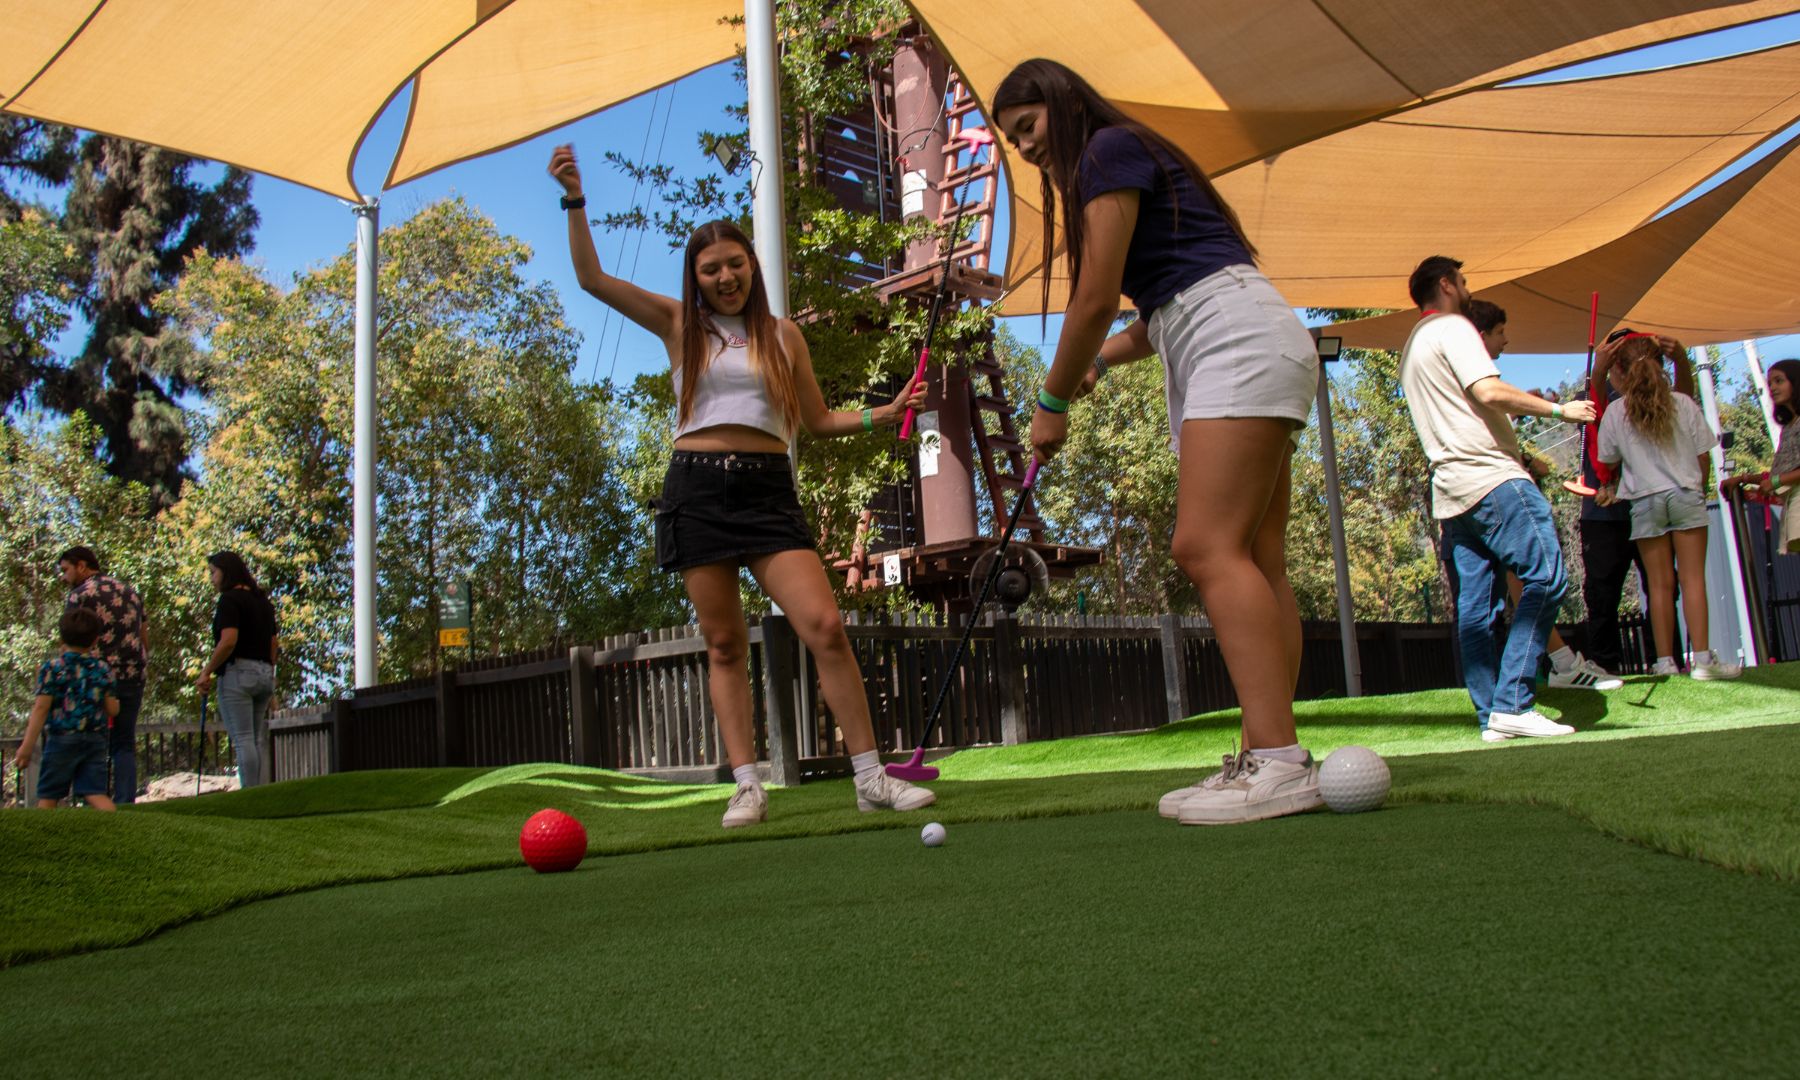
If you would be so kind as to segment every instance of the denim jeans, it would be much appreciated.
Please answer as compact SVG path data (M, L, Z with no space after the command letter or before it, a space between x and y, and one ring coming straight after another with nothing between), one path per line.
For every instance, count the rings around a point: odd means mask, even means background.
M274 686L274 666L266 662L257 660L232 660L218 678L218 712L229 734L236 757L240 787L245 788L258 785L261 781L260 735L266 730Z
M108 741L112 776L112 798L116 804L134 804L137 790L136 728L143 700L144 688L143 683L118 683L112 691L120 703L119 713L112 720Z
M1533 708L1536 669L1568 584L1562 554L1547 500L1529 480L1515 479L1501 484L1467 512L1443 522L1444 553L1457 589L1458 636L1466 684L1483 731L1492 712L1519 714ZM1524 586L1502 648L1498 630L1505 614L1508 569L1519 577Z

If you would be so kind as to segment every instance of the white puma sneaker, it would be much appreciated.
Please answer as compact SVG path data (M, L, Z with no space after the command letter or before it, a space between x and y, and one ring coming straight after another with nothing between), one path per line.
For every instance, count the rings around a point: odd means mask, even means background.
M878 769L874 776L866 782L860 781L855 784L858 811L867 812L882 809L909 811L932 805L935 801L935 794L929 790L890 776Z
M1576 730L1571 726L1553 721L1532 709L1520 714L1511 714L1496 712L1490 713L1488 732L1499 731L1502 735L1533 737L1551 737L1573 734Z
M728 829L760 824L766 820L767 808L767 793L761 785L756 783L740 783L730 800L721 825Z
M1742 673L1742 665L1721 660L1716 652L1710 650L1704 654L1696 654L1690 663L1689 676L1696 680L1705 681L1728 680L1739 678Z
M1318 765L1310 759L1303 765L1259 757L1252 750L1225 756L1223 768L1202 782L1200 789L1181 804L1177 819L1184 825L1232 824L1266 819L1311 810L1324 804L1318 788Z

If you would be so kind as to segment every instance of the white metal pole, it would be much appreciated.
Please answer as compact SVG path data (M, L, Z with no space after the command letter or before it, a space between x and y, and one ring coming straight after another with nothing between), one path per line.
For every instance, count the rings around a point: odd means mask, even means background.
M375 331L377 320L378 202L373 200L352 208L356 218L355 370L354 376L353 591L354 686L361 687L377 684L376 482L377 390Z
M1725 504L1721 502L1721 530L1726 548L1726 562L1731 581L1731 592L1739 625L1742 654L1746 665L1753 666L1761 662L1756 650L1754 630L1743 576L1735 524ZM1721 430L1713 371L1715 363L1710 357L1694 362L1690 351L1690 361L1695 364L1697 384L1706 421L1715 434ZM1716 483L1725 476L1724 450L1715 442L1710 453Z
M1747 339L1742 343L1750 375L1758 395L1759 402L1769 434L1771 447L1779 445L1780 429L1775 417L1773 403L1769 396L1765 370L1761 361L1759 349L1754 339Z
M773 315L780 318L789 316L788 278L785 254L785 219L783 173L785 159L782 146L779 65L774 0L745 0L746 68L752 177L754 244Z
M1359 697L1363 694L1360 670L1360 654L1356 637L1353 604L1348 571L1347 546L1343 523L1341 498L1326 363L1320 362L1316 397L1321 450L1327 494L1330 532L1334 562L1340 635L1347 697Z

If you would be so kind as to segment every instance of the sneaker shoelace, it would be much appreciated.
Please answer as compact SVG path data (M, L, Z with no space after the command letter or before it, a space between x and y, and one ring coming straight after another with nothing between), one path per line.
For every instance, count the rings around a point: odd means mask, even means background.
M1247 750L1235 754L1227 754L1222 756L1222 769L1202 782L1203 788L1217 788L1225 786L1240 777L1255 774L1260 767L1260 762Z
M756 800L756 796L760 790L757 786L749 784L740 784L728 803L728 808L735 809L749 807L753 805Z

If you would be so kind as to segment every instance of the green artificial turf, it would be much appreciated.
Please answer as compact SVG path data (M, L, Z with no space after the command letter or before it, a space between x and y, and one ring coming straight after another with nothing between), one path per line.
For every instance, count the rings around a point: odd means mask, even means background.
M951 826L947 846L926 850L910 829L592 858L573 874L540 877L522 869L325 889L245 907L137 945L0 971L0 1010L13 1019L9 1074L186 1076L216 1068L255 1076L746 1075L942 1077L1069 1076L1789 1076L1800 1049L1791 1007L1800 991L1800 888L1611 841L1569 815L1540 807L1407 802L1372 815L1303 815L1250 828L1186 829L1142 811ZM1556 757L1510 753L1436 758L1447 763ZM775 805L783 821L804 802L782 792Z

